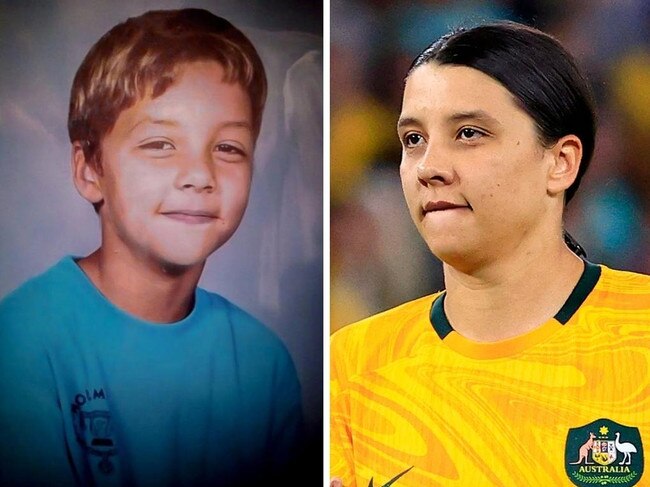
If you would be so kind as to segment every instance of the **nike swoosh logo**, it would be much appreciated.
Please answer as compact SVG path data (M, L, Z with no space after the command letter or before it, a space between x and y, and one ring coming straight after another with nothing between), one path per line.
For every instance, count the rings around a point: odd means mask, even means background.
M389 487L401 477L410 471L414 466L412 466L400 473L381 486L382 487ZM372 479L371 477L368 487L374 487L373 481L374 477Z

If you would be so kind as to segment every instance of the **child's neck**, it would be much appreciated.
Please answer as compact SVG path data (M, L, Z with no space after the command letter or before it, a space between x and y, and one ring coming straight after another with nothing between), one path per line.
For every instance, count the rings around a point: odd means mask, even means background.
M104 252L100 248L90 255L78 261L79 266L103 295L117 307L141 319L160 324L177 322L189 314L193 305L194 293L203 268L201 265L185 269L181 272L172 272L160 264L156 265L141 259L134 259L130 256Z

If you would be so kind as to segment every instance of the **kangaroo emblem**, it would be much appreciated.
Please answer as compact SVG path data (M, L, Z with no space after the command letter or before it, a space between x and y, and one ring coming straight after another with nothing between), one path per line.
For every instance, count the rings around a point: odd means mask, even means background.
M582 460L585 459L585 464L589 464L594 462L589 462L589 458L588 453L592 448L594 443L595 435L590 432L589 434L589 438L579 449L579 457L578 461L569 463L573 465L581 464Z

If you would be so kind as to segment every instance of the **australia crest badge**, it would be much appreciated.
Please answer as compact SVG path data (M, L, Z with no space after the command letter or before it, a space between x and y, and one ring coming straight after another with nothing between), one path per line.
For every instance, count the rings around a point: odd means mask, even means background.
M572 483L581 487L597 485L613 485L627 487L633 486L638 483L643 474L644 466L644 456L642 440L638 428L623 425L609 419L602 418L582 426L569 429L567 436L565 450L565 470Z

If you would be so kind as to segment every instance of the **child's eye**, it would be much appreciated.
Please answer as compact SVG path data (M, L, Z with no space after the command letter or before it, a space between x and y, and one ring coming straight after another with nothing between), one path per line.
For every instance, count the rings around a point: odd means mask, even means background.
M477 129L470 127L463 127L458 133L457 138L464 141L475 141L479 139L486 134Z
M226 156L230 159L237 159L246 157L246 153L244 149L235 145L231 143L221 143L215 146L215 151L219 152L222 156Z
M143 149L153 150L160 151L166 151L173 150L175 147L170 142L162 140L158 140L154 141L151 141L140 145L139 147Z

